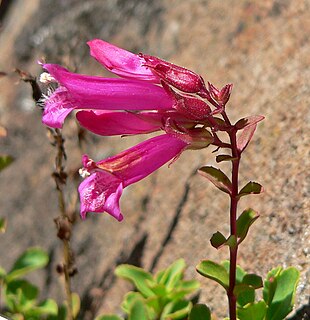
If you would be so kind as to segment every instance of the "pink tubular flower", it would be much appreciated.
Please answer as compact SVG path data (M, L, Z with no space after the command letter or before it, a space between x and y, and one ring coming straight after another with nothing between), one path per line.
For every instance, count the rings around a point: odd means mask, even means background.
M60 86L46 99L43 117L43 123L53 127L61 127L65 117L74 109L125 110L166 110L171 109L174 100L167 94L163 88L152 84L134 80L104 78L98 77L81 75L72 73L60 66L52 64L45 64L43 66Z
M96 163L84 155L83 162L84 167L80 173L86 178L79 187L81 206L81 216L85 219L87 212L107 212L120 221L123 217L120 211L119 202L123 188L142 179L168 162L178 157L183 150L205 148L211 143L219 147L224 145L215 134L221 124L212 116L223 110L231 92L231 84L219 90L209 84L207 89L202 77L194 72L153 56L132 53L101 40L97 39L88 42L91 55L108 70L122 78L106 78L98 76L81 75L54 64L44 64L43 68L49 73L42 74L40 79L47 84L54 82L53 89L49 89L43 100L44 108L42 122L51 127L61 128L66 117L75 109L77 119L82 126L96 134L105 136L143 134L162 130L164 134L145 141L115 156Z
M119 206L119 201L123 188L144 178L156 170L169 161L176 157L187 147L188 143L170 134L164 134L145 141L131 148L124 151L117 155L95 163L86 156L83 157L83 161L84 169L81 169L81 173L86 176L89 175L81 184L79 189L81 204L81 217L85 218L87 212L101 212L105 211L121 222L123 218Z
M159 77L154 74L150 69L143 65L144 60L137 55L117 47L111 44L99 39L95 39L88 42L90 49L90 54L100 63L110 71L122 77L148 81L159 83L160 81Z

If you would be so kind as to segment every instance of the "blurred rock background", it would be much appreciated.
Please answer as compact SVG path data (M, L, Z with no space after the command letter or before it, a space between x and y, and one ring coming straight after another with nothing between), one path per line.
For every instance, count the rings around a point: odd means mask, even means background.
M30 86L20 81L13 69L18 68L37 76L42 72L36 61L42 59L54 63L60 63L81 73L108 75L89 55L86 40L100 38L137 53L142 52L155 55L194 70L219 87L230 82L235 84L228 111L234 120L246 115L261 114L266 116L244 156L241 171L241 184L251 179L264 184L266 193L240 201L240 210L252 205L262 216L253 226L249 236L240 249L239 264L249 271L265 275L269 269L278 265L297 266L302 275L297 294L297 309L292 314L293 319L309 319L309 192L309 162L310 42L310 0L223 1L211 0L30 0L3 0L0 9L0 70L8 75L0 77L0 124L8 128L8 137L0 141L0 152L12 154L16 160L10 167L1 173L0 215L8 218L8 231L0 236L0 265L8 269L19 254L30 246L42 246L50 253L51 261L49 268L34 276L44 295L62 301L64 291L54 268L61 259L61 244L57 238L53 220L58 214L57 197L51 174L54 165L55 149L50 145L40 118L40 112L32 100ZM123 195L121 205L126 219L121 224L107 215L89 216L86 221L77 221L74 228L72 243L79 273L72 280L73 289L82 297L83 311L80 319L93 319L96 313L117 311L123 295L131 286L113 277L113 269L117 264L126 262L157 270L182 256L188 264L187 277L198 277L204 284L199 301L209 304L214 312L222 318L226 305L222 290L195 273L195 266L203 257L219 261L229 256L225 248L218 252L210 246L209 239L214 231L228 232L228 199L195 172L200 165L214 163L209 149L201 152L186 152L170 168L166 166L143 181L129 188ZM95 161L114 154L144 139L144 137L118 138L102 138L88 134L83 148ZM72 117L65 125L64 132L68 157L67 172L74 173L79 168L81 152L77 147L77 127Z

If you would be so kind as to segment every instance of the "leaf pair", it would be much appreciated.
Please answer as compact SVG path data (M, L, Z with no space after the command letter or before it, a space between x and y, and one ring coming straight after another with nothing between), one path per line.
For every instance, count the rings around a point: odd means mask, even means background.
M219 189L222 191L231 195L232 193L232 184L229 178L220 169L212 167L213 166L206 166L202 167L198 170L199 174L200 174L205 177L210 181ZM253 194L258 194L262 192L263 192L263 188L259 183L250 181L239 191L238 196L239 198L246 195ZM230 160L231 160L235 158L230 158Z
M237 266L236 277L236 285L234 291L234 293L237 298L237 303L242 306L248 303L254 302L255 296L255 290L259 288L263 285L261 277L254 274L248 274L239 266ZM218 283L228 292L229 286L229 262L225 261L220 264L209 260L202 260L196 268L197 272L207 278L213 280Z
M250 227L255 221L259 216L256 211L252 210L254 209L249 208L249 209L243 211L241 215L238 218L236 223L237 225L237 232L236 236L232 235L226 239L226 238L222 233L218 231L212 235L211 240L210 238L211 245L217 249L218 249L226 245L233 248L234 246L235 248L238 243L238 245L245 239L247 234Z

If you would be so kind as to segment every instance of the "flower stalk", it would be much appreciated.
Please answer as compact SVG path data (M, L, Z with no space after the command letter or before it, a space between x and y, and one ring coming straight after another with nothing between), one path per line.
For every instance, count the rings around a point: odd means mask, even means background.
M72 307L72 295L71 286L70 271L72 263L72 255L70 245L72 222L68 217L65 199L63 190L63 186L66 182L67 175L64 170L64 165L62 161L66 159L66 155L64 145L64 139L62 135L61 130L57 129L52 130L50 128L49 131L52 135L54 141L53 145L57 148L57 154L55 160L55 171L53 175L55 181L58 194L58 203L60 212L60 216L54 220L58 230L58 237L62 240L63 244L63 257L64 261L61 270L64 275L64 282L67 305L67 320L73 320Z

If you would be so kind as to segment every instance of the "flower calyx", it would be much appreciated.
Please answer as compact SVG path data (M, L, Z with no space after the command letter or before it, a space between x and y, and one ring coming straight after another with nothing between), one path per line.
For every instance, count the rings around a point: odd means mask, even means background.
M153 56L147 55L140 53L139 56L144 59L145 63L143 65L151 69L153 73L157 75L160 79L166 82L177 89L187 93L195 93L204 92L206 89L204 81L202 77L192 71L180 66L170 63L166 61Z
M217 102L220 108L224 108L224 107L227 103L230 97L233 85L234 84L228 84L226 85L221 89L216 88L214 85L209 82L208 83L208 87L210 95L211 98L216 102Z
M180 126L176 123L170 118L168 118L165 124L164 130L168 133L182 140L188 144L187 149L194 150L202 149L207 147L213 143L214 139L213 135L204 127L185 128Z

